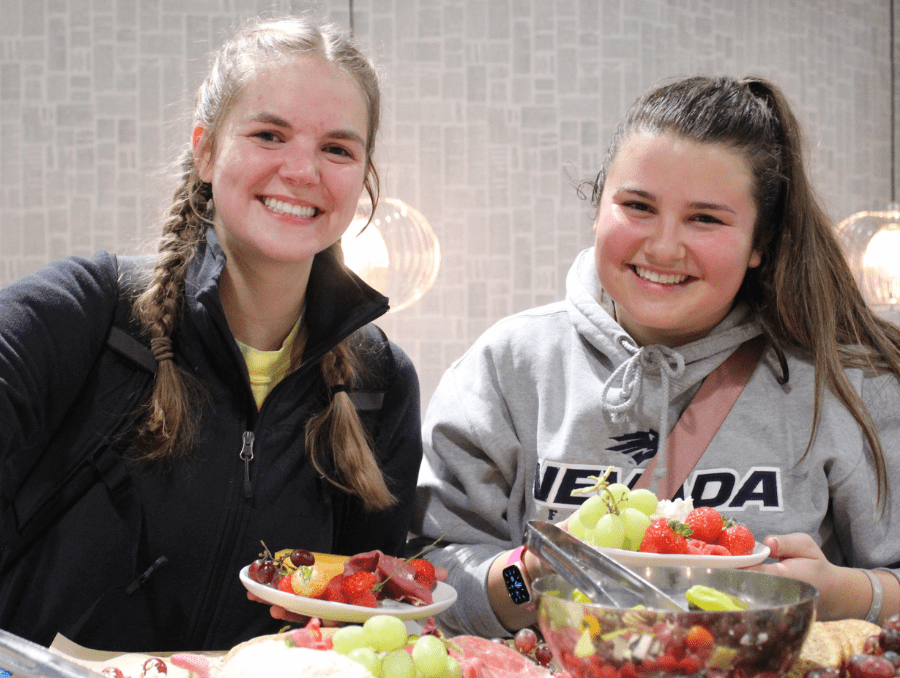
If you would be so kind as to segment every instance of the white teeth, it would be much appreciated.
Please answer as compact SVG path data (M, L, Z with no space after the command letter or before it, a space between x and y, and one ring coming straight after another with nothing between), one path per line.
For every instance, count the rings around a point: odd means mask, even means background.
M269 197L264 199L264 204L271 210L295 216L310 218L316 215L317 210L316 207L295 205Z
M655 283L666 284L678 284L684 282L690 276L684 275L673 275L675 274L661 275L656 273L636 266L633 267L638 276Z

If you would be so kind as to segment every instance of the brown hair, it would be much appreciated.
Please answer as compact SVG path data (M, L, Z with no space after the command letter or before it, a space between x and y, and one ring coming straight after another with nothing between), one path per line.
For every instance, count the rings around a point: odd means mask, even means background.
M160 362L147 412L139 429L137 443L144 460L173 460L189 452L195 437L195 409L202 387L171 359L170 342L180 314L185 292L185 279L190 262L204 242L213 217L212 186L200 179L191 148L182 152L180 182L166 217L155 266L142 293L135 299L134 310ZM194 113L194 127L203 127L211 158L214 154L221 125L262 63L303 55L325 60L354 78L364 96L368 115L364 187L374 205L378 201L379 181L372 157L380 120L380 92L375 69L350 36L331 25L318 26L302 18L288 18L250 24L222 47L197 95ZM355 408L347 393L331 391L337 385L352 385L360 369L350 337L337 345L321 362L321 372L330 395L327 405L307 423L306 437L307 451L314 466L332 485L360 497L368 509L384 509L395 502L377 462ZM302 327L292 353L293 364L299 364L307 333ZM325 473L324 456L332 454L335 473ZM330 249L342 261L339 241Z
M751 305L780 363L782 384L790 378L784 349L789 347L810 356L815 366L815 396L812 431L807 452L818 427L822 394L827 386L858 422L871 448L877 476L879 503L888 491L884 453L871 415L843 369L849 367L892 373L900 379L900 328L876 316L864 301L837 240L833 226L807 176L803 157L804 143L802 129L779 87L761 78L691 77L652 88L632 105L614 133L601 168L592 185L592 204L599 205L607 172L624 140L633 132L670 133L701 143L721 144L742 154L747 159L754 179L753 195L758 211L754 232L754 246L762 255L761 265L748 271L736 298Z

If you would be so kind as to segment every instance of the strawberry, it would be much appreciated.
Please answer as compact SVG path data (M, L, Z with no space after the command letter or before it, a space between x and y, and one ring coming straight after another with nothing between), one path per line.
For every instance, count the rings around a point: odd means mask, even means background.
M714 543L723 530L723 520L721 514L712 507L705 506L693 509L686 518L685 522L693 531L692 537L707 543Z
M755 546L755 540L750 530L745 525L736 525L725 528L715 543L726 548L732 556L750 555L754 550Z
M341 584L342 591L349 601L355 598L363 598L364 594L368 593L374 595L373 588L376 582L376 577L372 572L364 571L359 571L349 576L345 576Z
M278 582L277 589L288 593L294 593L290 580L290 576L286 575L281 577Z
M640 548L640 552L647 552L665 554L687 554L688 550L686 537L690 535L690 528L675 519L667 521L664 517L653 521L647 529L644 535Z
M347 598L342 589L342 584L345 577L341 574L334 576L328 583L325 589L318 597L319 599L331 602L347 603Z
M359 593L348 597L347 602L352 605L373 608L377 607L377 599L376 594L370 590L368 591L363 591Z
M434 565L424 559L413 559L408 562L415 568L414 579L421 584L429 589L433 590L436 584L436 577Z
M293 593L306 597L317 597L323 593L329 582L328 575L325 570L312 566L299 566L289 577Z

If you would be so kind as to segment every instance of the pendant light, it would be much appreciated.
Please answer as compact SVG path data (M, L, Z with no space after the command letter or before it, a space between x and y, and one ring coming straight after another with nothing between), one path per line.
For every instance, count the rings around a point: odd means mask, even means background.
M896 152L895 21L894 0L890 0L890 133L891 198L886 210L858 212L838 224L837 230L844 246L849 263L864 296L873 310L887 319L896 322L900 317L900 208L896 196Z
M390 313L406 308L422 297L434 285L440 266L441 251L439 241L426 218L411 206L396 198L380 197L373 215L371 201L367 196L361 199L354 219L340 241L346 265L371 286L388 297L390 301ZM349 28L354 32L353 0L349 0Z

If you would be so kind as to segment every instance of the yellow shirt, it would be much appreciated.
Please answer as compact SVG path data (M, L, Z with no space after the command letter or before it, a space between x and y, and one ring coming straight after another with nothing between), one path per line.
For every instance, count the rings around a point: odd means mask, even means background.
M258 409L262 407L262 403L270 391L283 379L290 369L292 349L300 324L299 319L284 341L280 349L273 351L264 351L253 348L238 341L238 345L243 355L248 368L251 387Z

